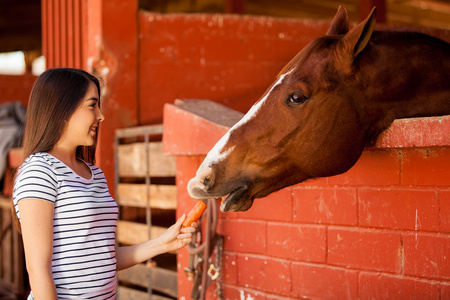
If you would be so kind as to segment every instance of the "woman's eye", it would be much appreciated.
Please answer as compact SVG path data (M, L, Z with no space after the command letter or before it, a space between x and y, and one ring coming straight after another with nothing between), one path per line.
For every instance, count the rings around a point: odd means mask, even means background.
M290 104L294 104L299 105L297 104L302 104L307 100L309 99L304 96L304 95L298 93L294 93L290 95L289 96L287 99L287 103Z

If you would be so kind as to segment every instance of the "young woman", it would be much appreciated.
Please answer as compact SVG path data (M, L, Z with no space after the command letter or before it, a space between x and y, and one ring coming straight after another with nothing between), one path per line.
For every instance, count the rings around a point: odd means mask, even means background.
M161 236L138 245L126 247L116 247L115 238L118 214L118 207L109 193L104 174L94 163L95 151L99 125L105 119L100 109L100 84L97 78L81 70L64 68L49 69L38 77L31 93L27 113L23 150L26 158L19 169L15 182L13 196L14 208L21 226L27 268L32 292L28 299L44 300L61 299L115 299L117 281L116 271L127 268L162 253L176 250L190 243L196 224L191 227L182 228L185 214Z

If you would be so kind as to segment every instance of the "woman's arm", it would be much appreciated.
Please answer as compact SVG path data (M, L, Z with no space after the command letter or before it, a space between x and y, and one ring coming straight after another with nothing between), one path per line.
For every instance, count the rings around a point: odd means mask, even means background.
M57 295L52 273L53 234L53 226L54 204L48 201L37 199L24 199L18 202L24 248L26 261L26 265L29 276L30 283L33 294L35 300L57 300Z
M187 216L183 215L175 224L168 228L168 230L160 236L137 245L124 247L119 247L116 249L117 267L117 271L125 269L147 260L157 255L167 252L174 251L185 246L191 242L193 233L197 224L193 222L192 226L186 228L182 228L181 225Z

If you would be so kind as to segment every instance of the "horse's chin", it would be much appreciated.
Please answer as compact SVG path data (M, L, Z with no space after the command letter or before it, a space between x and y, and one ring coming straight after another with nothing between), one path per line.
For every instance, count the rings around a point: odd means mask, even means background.
M253 198L250 196L249 191L247 186L241 186L229 194L226 198L222 200L220 207L221 212L227 212L231 211L235 212L240 211L246 211L252 206L253 202Z

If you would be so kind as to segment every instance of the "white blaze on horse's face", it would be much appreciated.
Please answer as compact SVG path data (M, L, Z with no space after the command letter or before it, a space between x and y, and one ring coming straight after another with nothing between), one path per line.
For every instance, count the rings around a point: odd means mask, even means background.
M243 125L255 116L267 100L269 96L275 87L281 84L286 76L290 74L295 69L291 69L286 73L280 75L278 79L271 88L262 99L252 106L252 107L244 116L241 120L237 123L218 141L214 147L210 150L205 159L197 171L196 175L197 179L205 178L209 176L211 166L223 160L234 150L235 146L231 146L226 150L223 149L227 144L230 136L233 131L237 128Z

